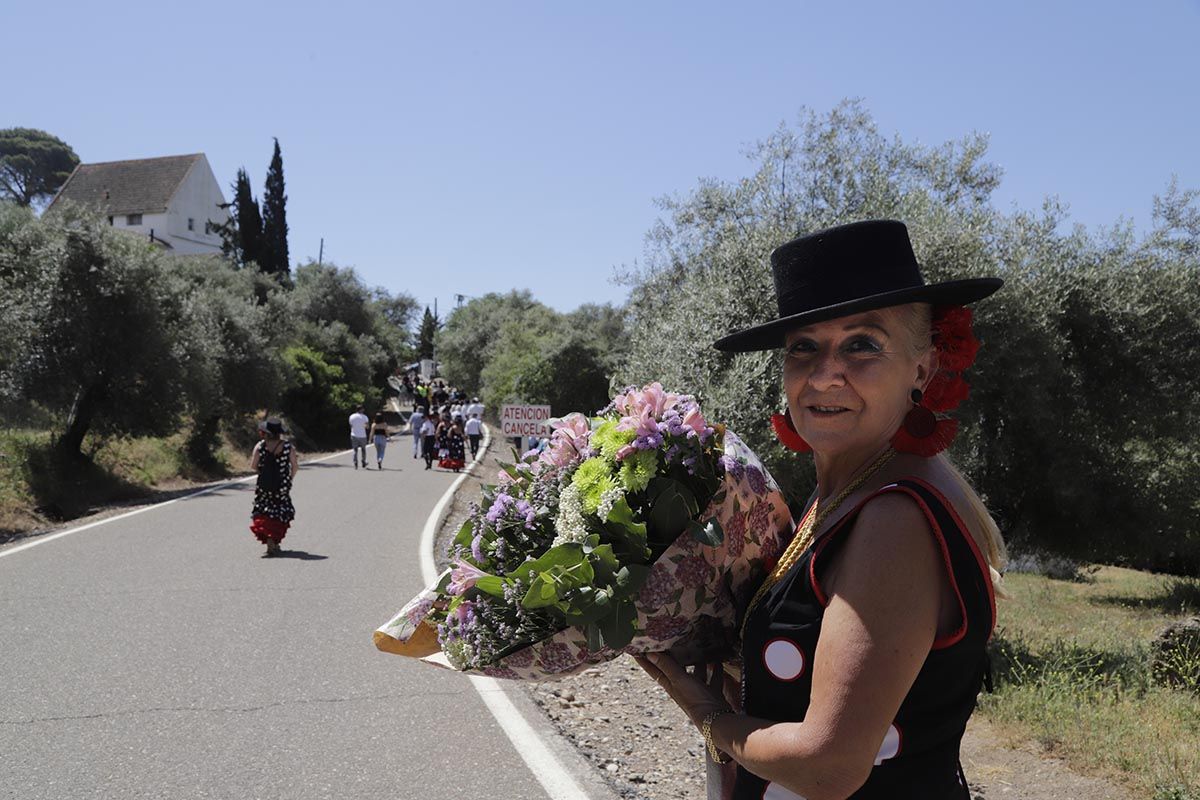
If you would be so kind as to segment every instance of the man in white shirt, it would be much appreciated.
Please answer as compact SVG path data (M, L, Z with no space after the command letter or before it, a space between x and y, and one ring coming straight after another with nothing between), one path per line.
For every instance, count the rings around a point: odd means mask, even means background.
M481 420L484 414L484 405L479 401L478 397L473 397L471 403L466 407L465 412L466 416L469 417L473 415L477 417Z
M421 430L423 453L426 464L425 470L430 470L436 449L436 427L433 421L432 411L423 421Z
M360 450L362 455L362 465L365 470L369 467L366 457L366 447L368 439L368 428L370 421L366 415L364 406L359 406L355 413L351 414L348 419L350 430L351 443L354 459L354 467L358 470Z
M422 435L421 430L426 417L423 407L418 406L414 411L410 418L409 422L413 441L413 458L415 459L421 456L421 439Z
M478 416L472 414L465 424L465 431L468 437L472 459L476 458L482 433L482 423Z

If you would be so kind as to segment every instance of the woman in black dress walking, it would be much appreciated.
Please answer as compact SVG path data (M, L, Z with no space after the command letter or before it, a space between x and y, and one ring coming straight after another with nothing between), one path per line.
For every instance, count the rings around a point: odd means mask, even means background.
M298 456L291 442L284 438L285 431L281 422L275 418L259 424L260 434L263 438L256 444L251 459L251 468L258 474L250 528L255 537L267 547L265 557L277 556L281 552L280 544L296 514L290 495L293 478L298 468Z

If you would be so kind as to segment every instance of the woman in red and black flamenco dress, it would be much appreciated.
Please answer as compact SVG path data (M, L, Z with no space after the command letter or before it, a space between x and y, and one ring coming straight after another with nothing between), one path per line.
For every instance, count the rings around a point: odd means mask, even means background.
M689 673L665 653L639 660L702 731L710 764L710 796L741 800L877 800L888 799L967 800L971 796L959 762L959 744L987 672L985 647L995 625L995 590L1004 561L1003 539L979 497L942 452L954 438L957 422L943 415L968 397L963 375L978 351L967 306L997 291L1002 281L985 277L925 285L902 222L868 221L827 229L782 245L771 256L779 318L724 337L714 346L729 353L783 349L782 387L788 407L771 421L783 445L812 455L818 481L794 537L748 605L741 624L740 680L725 677L727 670L710 669L708 677Z
M251 468L258 474L250 528L255 537L266 546L265 557L274 557L282 551L280 545L296 513L290 495L293 479L298 467L298 457L293 444L284 437L285 430L280 420L272 419L258 425L261 439L255 446L251 459Z
M446 455L439 460L439 467L459 472L465 465L465 437L461 425L455 420L446 425L444 432L444 437L441 441Z

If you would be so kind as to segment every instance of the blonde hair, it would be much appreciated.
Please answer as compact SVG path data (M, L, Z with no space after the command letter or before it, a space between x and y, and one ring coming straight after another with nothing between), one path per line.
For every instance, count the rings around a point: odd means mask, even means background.
M969 532L987 563L992 583L996 594L1002 597L1007 596L1002 583L1002 573L1007 564L1007 552L1001 531L982 499L947 455L943 452L935 457L951 476L965 501L968 508L958 510L968 518L964 519ZM927 303L914 303L897 307L910 339L914 355L922 356L933 346L932 329L932 306Z

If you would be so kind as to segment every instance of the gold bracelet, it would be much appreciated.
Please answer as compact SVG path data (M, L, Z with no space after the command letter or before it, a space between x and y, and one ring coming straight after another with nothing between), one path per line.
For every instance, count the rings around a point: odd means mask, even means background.
M708 713L702 722L701 730L709 756L713 761L719 764L724 764L730 761L731 757L718 749L713 741L711 728L714 721L720 716L731 713L730 711L716 711Z

